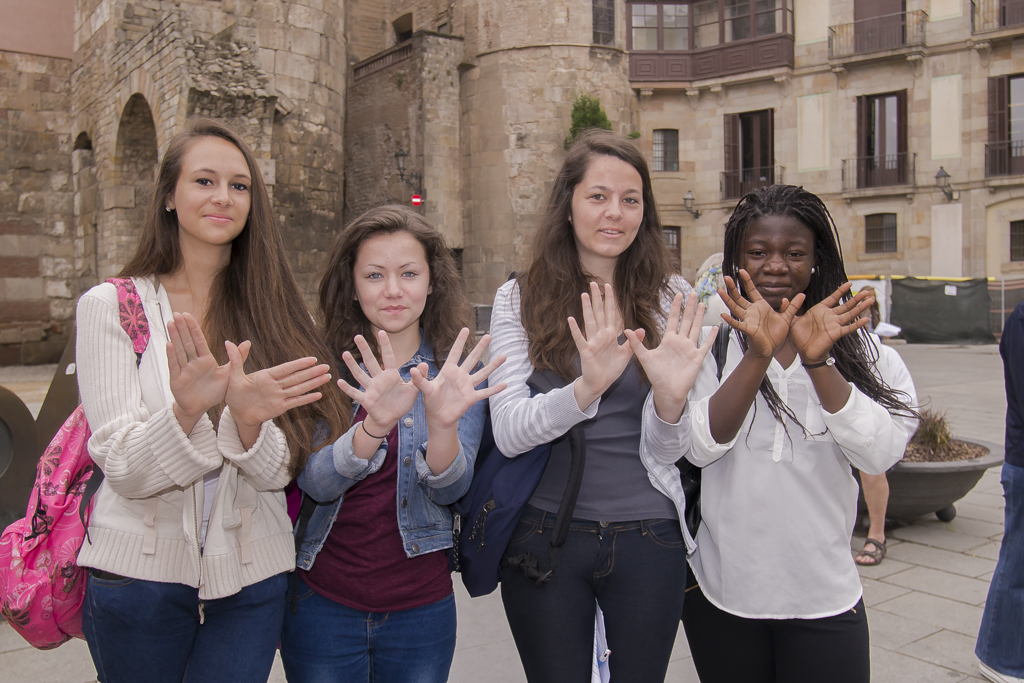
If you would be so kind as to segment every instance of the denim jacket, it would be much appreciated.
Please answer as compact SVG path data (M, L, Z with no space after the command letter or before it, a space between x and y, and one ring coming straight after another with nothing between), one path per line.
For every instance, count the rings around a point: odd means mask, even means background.
M411 557L452 547L453 518L447 506L462 497L468 490L473 476L474 464L486 417L486 401L478 401L460 418L458 426L459 452L450 466L438 475L432 474L425 460L427 445L427 425L422 394L419 394L411 411L398 421L398 459L397 505L399 528L406 556ZM386 440L369 461L354 456L352 440L359 423L355 424L335 442L312 454L298 480L299 488L319 503L310 519L297 558L298 568L309 570L327 538L348 489L369 475L379 470L387 453ZM431 347L424 339L416 355L399 368L403 380L410 381L410 369L420 363L427 363L429 379L438 374Z

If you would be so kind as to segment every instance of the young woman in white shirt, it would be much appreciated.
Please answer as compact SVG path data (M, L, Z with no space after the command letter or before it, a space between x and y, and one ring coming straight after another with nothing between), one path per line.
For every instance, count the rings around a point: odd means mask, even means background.
M701 683L777 683L819 680L834 683L866 683L870 677L867 623L860 581L848 542L856 519L857 486L850 467L880 474L901 458L908 438L904 419L913 417L908 397L890 387L892 373L868 334L858 331L868 320L859 316L872 302L867 293L850 298L837 230L821 199L797 186L769 186L743 197L726 226L724 257L729 314L722 317L733 327L721 383L711 360L705 363L691 394L692 447L687 457L702 468L702 522L690 563L698 585L688 591L682 618Z
M690 286L671 272L645 159L630 141L604 131L586 133L574 144L555 179L546 212L537 230L532 263L497 292L491 319L491 353L508 356L489 381L507 383L506 390L490 398L495 441L504 455L512 458L542 444L553 444L547 467L506 548L501 583L505 611L529 682L585 681L590 679L594 644L595 599L604 613L612 680L663 681L674 641L683 600L686 553L694 544L680 523L685 503L675 463L689 447L689 420L684 413L687 395L711 342L698 346L702 314L693 294L681 309ZM579 433L587 451L568 539L555 555L548 542L570 475L569 430ZM532 396L527 383L538 372L551 390Z

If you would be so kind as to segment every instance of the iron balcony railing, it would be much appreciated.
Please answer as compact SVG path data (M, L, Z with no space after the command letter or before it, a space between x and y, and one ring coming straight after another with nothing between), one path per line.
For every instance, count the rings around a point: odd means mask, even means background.
M838 59L863 54L925 44L927 17L927 13L920 10L876 17L829 27L829 51L830 59Z
M893 186L914 185L916 157L915 152L846 159L842 161L842 191Z
M990 143L986 144L986 154L985 171L986 177L1013 175L1024 175L1024 140L1010 141Z
M728 200L738 199L754 189L770 185L783 183L784 166L766 166L721 172L720 180L721 200Z
M972 0L972 33L981 33L999 30L1005 28L1017 26L1024 26L1024 0Z

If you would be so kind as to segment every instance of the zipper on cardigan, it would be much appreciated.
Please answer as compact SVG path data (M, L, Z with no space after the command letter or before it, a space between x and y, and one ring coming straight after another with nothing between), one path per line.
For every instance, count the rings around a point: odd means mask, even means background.
M195 487L193 484L193 506L196 546L197 550L198 568L199 574L198 585L200 589L202 585L202 548L200 544L200 537L199 518L197 512L197 507L195 491ZM204 602L200 600L198 608L200 625L204 623L205 616L204 613Z

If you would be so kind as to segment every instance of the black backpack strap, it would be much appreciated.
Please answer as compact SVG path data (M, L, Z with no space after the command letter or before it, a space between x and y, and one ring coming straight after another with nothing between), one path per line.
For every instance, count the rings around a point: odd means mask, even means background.
M297 557L300 550L308 524L318 504L318 503L303 491L299 514L296 524L294 533L295 539L295 552ZM294 615L297 611L297 583L298 577L297 570L293 569L290 578L292 599L291 597L290 610Z
M717 367L716 375L718 380L721 381L727 357L728 348L731 326L725 323L718 324L718 333L713 343L712 354L716 361Z
M89 505L97 492L104 478L103 472L94 462L92 473L87 481L79 502L79 515L85 534L86 540L91 544L91 539L89 535L88 526L85 516Z
M559 548L565 544L581 485L586 456L586 442L582 427L578 425L568 431L571 455L570 466L567 484L557 513L550 543L550 565L548 570L540 574L536 581L538 587L549 581L557 565ZM564 379L549 371L534 372L527 384L538 393L544 393L568 384Z

